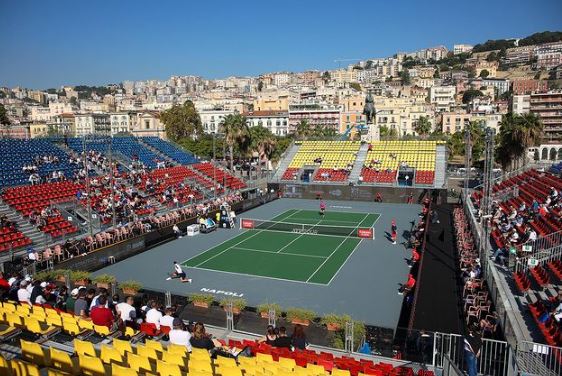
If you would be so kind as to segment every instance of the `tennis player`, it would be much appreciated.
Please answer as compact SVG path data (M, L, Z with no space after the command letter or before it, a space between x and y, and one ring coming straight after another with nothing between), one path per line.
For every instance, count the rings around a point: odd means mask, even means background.
M392 244L396 244L397 234L397 229L396 220L394 219L392 219L391 226L391 236Z
M171 274L172 275L166 279L170 280L174 278L180 278L181 281L191 283L192 279L187 278L186 273L182 270L181 266L176 261L173 262L174 270Z
M322 199L320 202L320 215L323 216L324 216L326 208L326 205L324 201Z

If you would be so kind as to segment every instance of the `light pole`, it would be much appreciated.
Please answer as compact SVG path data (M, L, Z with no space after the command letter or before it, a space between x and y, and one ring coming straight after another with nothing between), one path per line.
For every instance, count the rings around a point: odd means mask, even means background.
M213 168L213 191L214 197L216 200L216 184L217 186L216 177L216 155L215 144L216 132L213 131L212 134L212 139L213 159L213 164L212 162Z
M85 175L86 184L87 202L88 218L89 232L90 236L93 236L92 218L91 201L90 186L88 166L86 146L87 134L84 134L83 139L83 159Z

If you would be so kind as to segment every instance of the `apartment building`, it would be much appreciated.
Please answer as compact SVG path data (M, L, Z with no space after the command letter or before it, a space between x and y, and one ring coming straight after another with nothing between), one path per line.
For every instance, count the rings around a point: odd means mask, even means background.
M224 109L220 108L221 109L211 109L199 110L198 112L200 116L204 132L209 134L219 132L219 128L224 118L228 115L234 114L237 112L233 110Z
M466 44L455 44L453 47L453 54L456 55L463 53L467 53L472 51L473 47L472 45Z
M562 92L552 92L550 93L536 93L530 95L530 112L538 115L542 121L544 125L545 138L553 140L562 140Z
M338 105L333 105L310 102L311 103L303 103L289 104L289 132L294 132L297 126L301 121L306 120L312 128L321 127L333 129L338 133L340 129L340 123L342 108Z
M280 136L284 136L288 134L289 130L289 116L288 112L284 111L253 111L251 112L243 113L247 120L247 126L252 127L258 126L267 128L272 134Z
M430 88L430 103L434 104L437 112L450 111L455 104L456 86L434 86Z
M103 135L111 135L111 125L110 118L109 114L101 113L91 113L89 114L76 114L75 117L76 137L77 135L79 137L92 134Z
M528 79L517 79L512 82L512 90L514 95L521 95L535 93L540 93L548 91L548 81L544 80Z

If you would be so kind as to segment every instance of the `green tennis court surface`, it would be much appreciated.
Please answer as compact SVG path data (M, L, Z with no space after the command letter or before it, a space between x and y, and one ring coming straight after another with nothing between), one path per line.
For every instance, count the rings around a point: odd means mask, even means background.
M322 218L317 211L291 209L272 219L278 223L301 224L307 228L307 232L313 232L317 228L319 234L304 233L275 230L284 226L276 225L258 225L253 229L246 230L239 235L182 263L186 267L286 280L320 284L329 284L360 242L360 238L328 234L339 234L337 230L344 227L351 228L371 228L380 216L379 214L336 212L327 211ZM328 226L333 226L334 232L330 232Z

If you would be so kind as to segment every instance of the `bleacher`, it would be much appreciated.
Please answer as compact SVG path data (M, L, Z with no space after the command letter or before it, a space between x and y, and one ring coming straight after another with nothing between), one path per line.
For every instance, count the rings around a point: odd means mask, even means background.
M48 183L36 185L15 187L6 189L2 195L2 199L13 208L22 214L22 216L27 217L33 212L39 213L46 207L50 207L53 202L72 199L76 194L78 190L83 188L81 185L68 181L62 182ZM39 229L55 238L67 234L77 233L78 228L59 215L48 217L47 224Z
M8 251L12 248L15 249L23 247L30 245L33 242L21 232L8 227L0 227L0 252Z
M174 188L179 197L178 199L181 204L185 204L190 202L190 194L194 200L199 200L203 198L202 194L196 190L191 186L194 182L205 187L212 186L212 182L201 177L191 169L185 166L177 166L173 167L155 170L143 176L141 184L136 187L145 191L148 189L146 183L148 178L154 185L157 179L160 183L154 187L154 192L152 193L159 196L168 188ZM183 186L180 184L185 183ZM162 201L160 197L158 198Z
M415 169L415 174L414 183L420 185L432 185L435 177L435 167L436 147L439 142L433 141L380 141L371 143L369 149L361 174L364 183L376 183L391 184L396 181L398 172L401 166Z
M368 375L391 376L415 376L413 368L406 366L394 366L390 363L378 362L368 359L357 359L350 356L338 356L329 352L308 350L294 351L284 348L278 348L253 340L230 338L218 341L225 347L241 350L247 347L250 351L250 357L240 356L236 359L220 356L213 360L207 350L195 348L189 354L186 347L169 343L160 338L171 329L163 326L159 331L153 324L141 324L140 331L127 327L123 332L94 324L88 319L81 318L69 313L47 307L23 305L7 301L0 306L0 337L11 344L11 351L2 353L0 357L0 375L76 375L97 376L112 375L211 376L252 376L264 375L281 376L288 375L311 376L329 375L336 376L359 376ZM417 376L434 376L433 371L418 370Z
M0 139L0 154L2 157L0 160L0 189L5 187L18 185L29 184L29 173L23 171L22 167L33 163L35 157L50 156L55 156L59 158L59 163L41 164L38 168L38 173L42 179L54 171L62 171L67 178L72 177L73 173L79 168L75 165L68 164L69 155L56 146L48 139L33 139L29 140L9 139Z
M216 182L222 186L227 189L236 190L241 189L247 187L243 180L232 175L218 166L213 166L213 164L209 162L204 162L202 163L193 164L192 167L200 172L211 180L211 181L216 178Z
M297 172L305 166L317 166L318 168L313 178L314 181L329 181L342 182L347 180L360 148L361 143L357 141L302 141L300 148L290 163L287 169L282 176L282 180L293 180L293 174Z
M141 140L152 147L165 154L175 161L181 164L192 164L198 162L197 158L192 154L181 149L176 146L157 137L143 137Z

